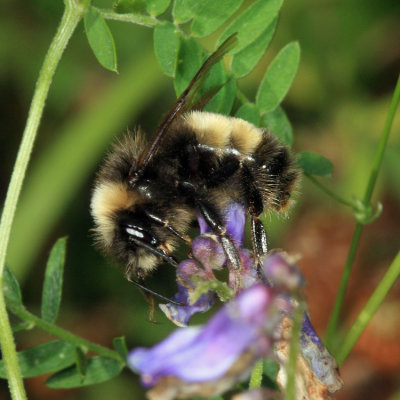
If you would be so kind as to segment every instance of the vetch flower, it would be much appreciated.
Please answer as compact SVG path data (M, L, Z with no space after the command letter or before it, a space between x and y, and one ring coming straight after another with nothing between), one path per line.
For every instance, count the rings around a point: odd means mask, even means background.
M186 305L181 306L173 303L161 304L159 306L160 308L168 318L178 326L182 327L186 327L193 315L199 312L206 312L211 308L215 301L216 296L214 292L207 291L207 293L202 293L192 305L190 301L188 289L182 285L178 285L178 293L171 299L173 300Z
M241 204L237 203L233 203L228 206L224 215L224 220L226 231L233 239L237 247L239 248L243 247L244 239L244 229L246 218L245 209ZM212 232L203 217L199 214L198 221L200 229L200 234L204 234Z
M201 235L193 240L190 258L180 263L177 274L178 292L173 299L180 302L182 306L170 303L159 305L169 319L179 326L186 327L194 313L209 311L218 296L224 302L236 295L204 328L188 328L176 332L163 342L149 350L138 349L131 353L129 364L141 374L143 384L153 388L149 393L151 399L171 399L176 397L189 398L195 396L213 396L228 389L238 382L247 378L253 365L257 359L268 354L274 342L274 353L281 365L277 380L284 389L286 378L286 363L291 332L293 310L300 304L305 305L303 294L305 283L304 277L294 263L294 258L281 251L271 251L265 256L260 271L256 266L253 252L242 248L244 238L245 214L243 206L232 204L224 216L228 234L233 238L241 260L240 272L229 267L228 283L220 282L214 274L226 266L226 256L217 238L211 231L202 217L198 217ZM326 396L342 387L343 383L339 375L336 362L326 349L313 328L305 311L300 336L300 352L297 357L296 390L307 397L312 392ZM249 392L245 395L250 398L264 395L263 390ZM240 287L235 284L239 275ZM267 299L274 299L271 303Z
M339 374L338 366L335 359L330 354L316 333L307 314L305 314L302 324L300 339L301 352L304 357L310 364L311 368L320 381L327 387L329 392L334 392L340 389L343 385L343 381Z
M264 259L263 264L263 272L266 279L272 286L277 287L292 294L303 288L305 284L304 278L297 266L292 261L293 258L289 257L285 252L275 250L270 252Z
M296 362L295 382L296 398L307 399L331 399L330 393L340 390L343 386L343 382L339 374L336 362L324 346L312 327L307 315L305 313L300 334L300 351L297 355ZM284 392L288 379L286 367L290 349L289 343L292 329L292 319L288 316L283 318L279 327L279 333L282 339L274 344L274 353L280 364L280 368L277 378L277 382Z
M214 272L222 269L226 264L226 255L216 236L212 234L210 229L202 216L198 216L198 221L201 235L193 240L191 252L192 257L180 263L177 272L178 293L172 299L184 305L177 305L173 303L160 304L161 309L169 319L177 325L182 327L186 326L193 315L198 312L205 312L213 306L217 296L224 302L232 297L235 279L235 275L238 271L230 270L227 284L216 279ZM224 216L224 222L228 233L232 238L238 250L242 263L242 276L243 288L248 287L257 280L257 273L254 267L254 260L250 251L242 248L244 239L244 230L246 217L244 207L235 203L229 206Z
M257 360L269 354L273 341L274 331L279 323L284 311L290 310L290 303L275 290L262 283L257 283L240 293L213 316L205 326L199 327L180 328L162 342L149 349L139 348L132 351L128 358L128 365L134 370L140 373L143 385L147 387L155 386L151 393L162 392L165 399L170 399L185 395L217 395L225 390L235 383L248 377L252 367Z

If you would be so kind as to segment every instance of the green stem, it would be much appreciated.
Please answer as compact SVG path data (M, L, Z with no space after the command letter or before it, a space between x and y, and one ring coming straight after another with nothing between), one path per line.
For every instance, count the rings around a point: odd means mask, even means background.
M249 384L249 389L257 388L261 387L263 370L263 359L260 359L254 366L252 370L252 371Z
M400 275L400 253L399 251L394 260L365 306L358 316L342 343L336 358L339 365L343 363L367 325L383 301L385 297L397 279Z
M87 340L64 329L58 326L48 322L42 319L31 313L24 308L19 308L21 309L15 310L15 314L20 318L28 323L33 324L37 327L53 335L63 339L85 350L91 351L99 355L111 358L123 362L123 361L119 353L108 348L94 343Z
M353 208L353 203L344 199L339 196L322 184L315 178L311 175L306 173L303 174L312 181L317 187L323 191L328 195L337 201L345 205Z
M112 10L104 9L93 7L101 14L104 19L113 20L124 22L135 23L133 24L141 25L147 27L154 27L162 22L153 17L140 14L129 13L119 14Z
M391 128L397 107L399 103L400 97L400 75L399 75L393 96L391 104L381 137L379 145L373 164L370 176L364 197L364 204L368 205L370 202L372 194L377 178L379 170L381 165L388 140Z
M26 171L41 118L44 106L52 79L63 52L79 21L82 17L86 8L72 0L66 0L64 13L62 19L44 60L38 79L29 112L27 121L11 178L4 205L0 225L0 284L2 280L10 234L16 208ZM7 373L12 399L26 399L21 373L17 359L15 345L5 305L3 292L0 296L0 342Z
M360 222L358 222L355 229L348 256L340 284L338 293L328 326L326 340L326 346L331 350L337 329L340 313L353 263L361 234L363 226ZM371 172L366 190L363 199L364 206L368 206L370 202L373 190L382 161L396 110L400 100L400 75L399 75L388 114L380 140L377 152L375 156Z
M332 348L335 337L338 324L339 320L340 313L349 279L351 273L353 262L355 257L363 226L359 221L355 228L345 266L342 276L334 306L331 315L328 325L326 337L326 345L328 350L332 351Z
M299 352L300 346L300 342L299 338L304 312L304 306L300 302L294 313L292 321L292 326L291 333L289 354L287 362L286 370L287 376L287 381L285 393L285 400L296 400L296 388L295 384L296 380L296 375L297 357Z
M11 398L15 400L22 400L27 398L25 392L22 378L17 359L14 340L5 304L4 294L2 290L0 290L0 332L2 356L6 366L7 372L9 389L11 394ZM2 287L2 277L0 277L0 287Z

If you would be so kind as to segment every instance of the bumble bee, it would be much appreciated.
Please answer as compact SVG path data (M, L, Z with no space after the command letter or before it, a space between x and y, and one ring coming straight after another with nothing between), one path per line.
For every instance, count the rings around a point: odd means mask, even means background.
M240 259L232 239L226 232L222 216L229 203L238 202L245 206L251 221L252 242L255 255L259 262L267 250L267 237L259 216L263 211L272 209L279 211L287 208L291 193L297 182L299 174L289 149L269 132L241 119L198 110L191 103L202 81L211 69L236 43L236 37L231 35L206 61L164 119L150 143L146 142L144 135L139 130L134 137L128 136L114 146L98 173L91 202L91 212L95 222L97 239L103 249L114 256L126 266L128 278L135 277L140 280L153 271L162 260L174 266L178 264L172 253L179 239L190 244L186 231L195 220L197 215L201 214L222 245L228 260L234 268L240 269ZM135 281L142 289L152 292Z

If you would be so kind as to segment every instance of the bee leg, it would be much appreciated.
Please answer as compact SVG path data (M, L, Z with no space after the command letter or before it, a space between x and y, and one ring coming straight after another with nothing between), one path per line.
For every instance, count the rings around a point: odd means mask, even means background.
M258 217L264 210L263 198L261 193L256 184L256 181L250 167L244 162L241 167L243 187L247 201L246 205L251 218L251 234L253 249L258 263L258 267L260 270L262 263L263 256L268 253L268 243L266 231L261 221Z
M185 306L185 304L178 302L160 294L143 285L130 277L127 277L127 280L134 285L144 292L150 295L158 298L169 303L171 303L180 306Z
M191 238L186 234L178 231L171 225L170 226L169 221L158 216L147 211L145 211L146 214L152 221L165 228L181 240L185 242L188 246L190 246L192 242Z
M140 247L142 247L146 249L157 256L161 257L162 259L168 263L176 268L177 268L179 264L178 263L176 259L170 254L168 253L162 244L157 245L146 243L145 241L136 239L131 237L130 240L135 244Z
M217 235L224 250L228 260L235 270L241 270L241 263L240 258L238 252L230 235L226 233L226 229L224 225L221 217L216 209L209 203L205 201L197 200L196 202L200 212L211 229Z
M268 253L268 246L267 235L264 227L261 221L258 217L251 215L251 235L253 247L259 266L261 268L263 256Z

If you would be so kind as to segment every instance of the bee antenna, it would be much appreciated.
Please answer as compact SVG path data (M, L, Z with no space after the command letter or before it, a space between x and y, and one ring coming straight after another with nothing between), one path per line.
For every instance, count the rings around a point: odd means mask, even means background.
M160 299L169 303L171 303L178 306L186 306L186 304L179 302L178 302L160 294L152 290L136 281L130 278L128 278L128 281L136 286L142 290Z

